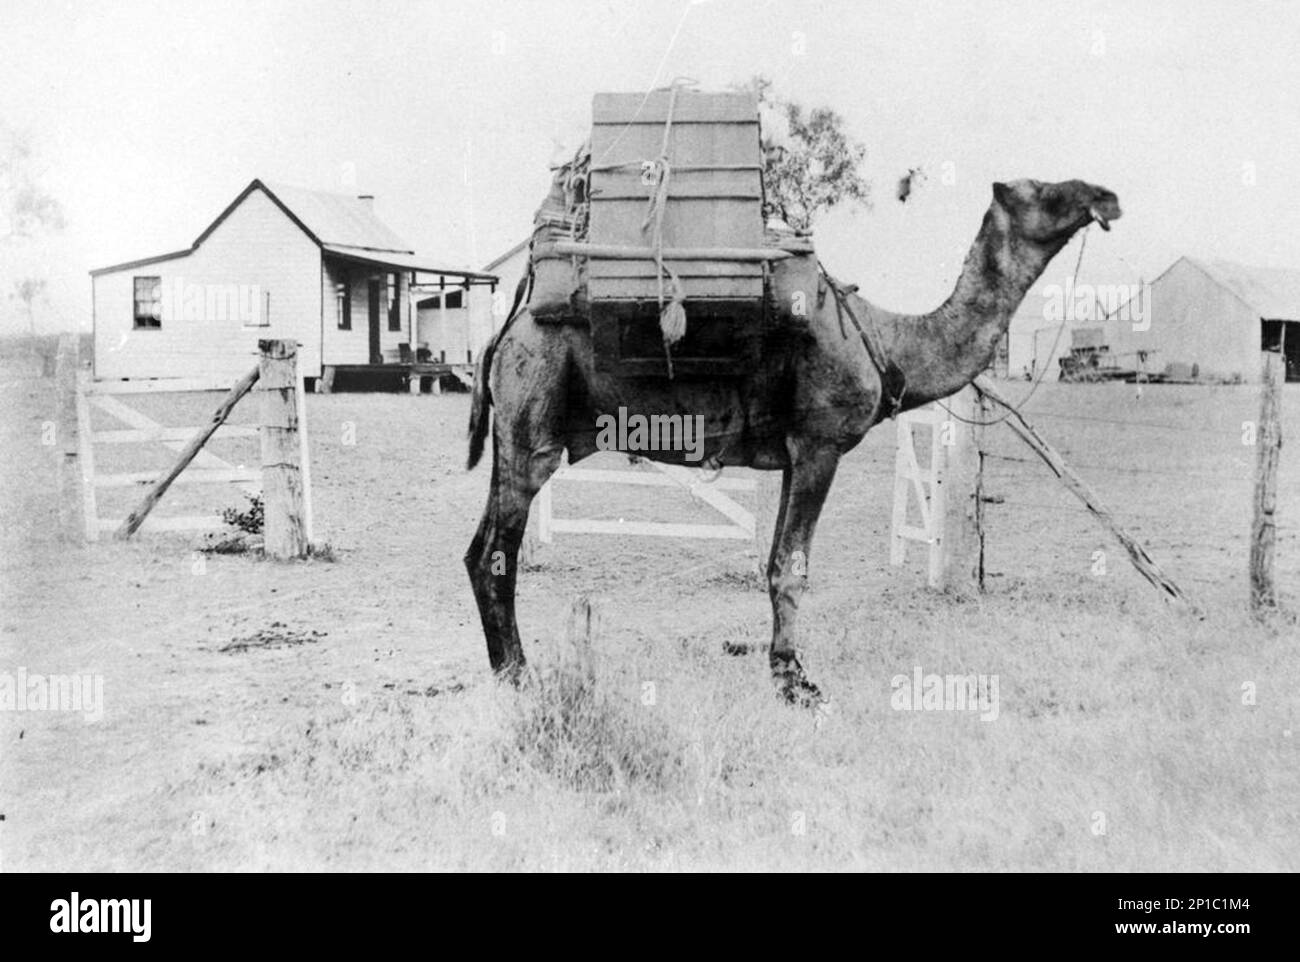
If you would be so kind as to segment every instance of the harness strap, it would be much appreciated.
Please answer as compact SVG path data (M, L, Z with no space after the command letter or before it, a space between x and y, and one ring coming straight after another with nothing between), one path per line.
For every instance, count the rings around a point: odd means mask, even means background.
M901 408L906 388L906 378L901 369L893 362L883 344L878 331L868 315L869 322L866 327L861 323L847 298L857 287L842 287L827 272L819 260L818 266L824 280L834 296L841 334L847 339L847 332L844 326L844 314L848 315L880 377L882 390L881 402L888 405L888 417L895 418Z

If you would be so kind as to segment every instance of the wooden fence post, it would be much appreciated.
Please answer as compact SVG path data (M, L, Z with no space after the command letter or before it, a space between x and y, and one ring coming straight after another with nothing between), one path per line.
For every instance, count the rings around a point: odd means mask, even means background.
M99 538L97 499L95 487L95 471L93 433L89 405L86 395L90 387L91 375L89 371L79 368L76 375L76 393L75 400L77 427L78 453L82 497L81 512L86 542L96 542Z
M59 531L60 537L70 541L78 540L82 529L77 524L78 519L71 493L78 488L77 402L79 363L78 334L65 333L59 336L55 370L56 412L55 416Z
M268 557L283 560L306 557L309 545L306 533L302 475L300 461L299 422L296 394L298 386L296 342L291 340L260 340L261 426L262 485L264 510L264 551Z
M943 470L937 472L935 483L945 489L938 501L944 511L939 527L941 542L938 587L960 593L983 591L983 556L984 540L982 526L982 421L986 420L983 403L972 386L968 386L941 403L947 417L937 426L942 438L940 449L945 463Z
M304 534L309 546L315 541L314 527L310 456L309 443L309 432L307 418L305 376L300 367L297 374L295 407L298 419L300 465L303 493L303 524Z
M1263 379L1261 395L1261 411L1256 433L1257 455L1249 569L1251 614L1258 619L1279 608L1274 577L1276 533L1277 475L1282 441L1280 419L1281 389L1285 368L1285 353L1280 349L1263 351Z
M602 614L599 606L589 595L581 594L572 599L566 622L561 651L561 658L568 668L583 677L594 679L595 671L593 652L594 641L601 635Z

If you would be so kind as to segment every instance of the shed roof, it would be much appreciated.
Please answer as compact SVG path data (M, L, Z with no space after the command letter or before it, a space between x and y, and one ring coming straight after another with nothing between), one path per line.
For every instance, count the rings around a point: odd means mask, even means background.
M1219 284L1229 290L1265 319L1286 320L1300 320L1300 270L1249 266L1222 260L1206 261L1190 258L1185 259L1203 271Z
M490 272L494 270L512 257L526 248L530 242L531 236L525 238L489 262L484 266L483 270Z

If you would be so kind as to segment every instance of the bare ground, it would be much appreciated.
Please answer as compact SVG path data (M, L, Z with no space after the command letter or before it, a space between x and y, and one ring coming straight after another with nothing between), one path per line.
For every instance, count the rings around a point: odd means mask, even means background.
M519 692L492 683L460 559L480 512L488 471L463 472L465 396L337 395L309 398L318 536L336 548L336 560L283 565L194 552L192 538L158 535L88 546L69 534L79 492L58 490L58 446L41 443L57 405L54 383L23 356L0 363L0 551L0 672L96 673L105 679L102 720L64 712L0 712L0 862L6 870L862 868L866 869L1235 870L1300 868L1297 629L1251 624L1243 606L1253 449L1242 444L1242 423L1256 416L1255 388L1148 387L1140 403L1128 386L1043 386L1026 411L1209 614L1202 623L1172 614L1128 565L1122 552L1038 463L1001 427L990 474L989 565L995 574L985 598L968 602L926 590L920 551L900 570L887 565L894 436L888 424L845 459L819 530L804 610L806 665L836 702L827 722L777 704L766 679L767 604L745 544L570 536L545 549L521 580L520 613L529 656L550 675ZM924 672L998 674L1001 706L996 722L968 712L902 712L890 708L891 678ZM575 489L557 493L557 512L602 517L708 518L682 494ZM1293 607L1300 578L1300 457L1284 447L1279 575ZM593 674L557 651L570 598L590 591L604 614ZM214 510L241 502L237 492L177 488L159 511ZM194 424L216 403L210 396L150 411L168 424ZM167 462L162 450L107 452L140 470ZM1300 393L1288 388L1284 410L1300 413ZM230 447L219 452L236 463L256 450Z

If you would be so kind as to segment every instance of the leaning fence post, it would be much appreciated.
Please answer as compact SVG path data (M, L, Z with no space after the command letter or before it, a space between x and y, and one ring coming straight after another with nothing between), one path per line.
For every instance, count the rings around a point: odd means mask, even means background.
M1266 350L1263 354L1263 376L1260 419L1256 433L1257 454L1249 567L1251 614L1258 619L1279 607L1274 578L1276 531L1277 477L1282 440L1280 423L1281 383L1284 378L1285 356L1282 351Z
M127 539L137 531L161 498L227 418L237 403L257 382L261 368L254 368L233 387L205 425L188 441L173 464L149 489L139 504L124 520L115 533L116 539ZM93 491L93 462L91 458L93 441L87 414L85 431L86 445L83 460L83 471L90 470L91 474L87 484L89 489ZM88 515L93 516L93 502L87 506ZM78 401L84 405L84 391Z
M281 560L306 557L309 543L306 535L302 472L300 464L299 418L296 396L298 386L296 342L291 340L260 340L261 430L261 467L264 513L264 551L268 557Z
M980 375L974 381L975 389L1006 411L1006 415L999 418L1033 450L1062 482L1115 537L1127 551L1130 561L1140 574L1168 600L1179 603L1196 616L1201 618L1201 611L1164 572L1138 541L1121 526L1084 481L1064 461L1059 454L1027 421L1017 406L1008 400L986 376Z

